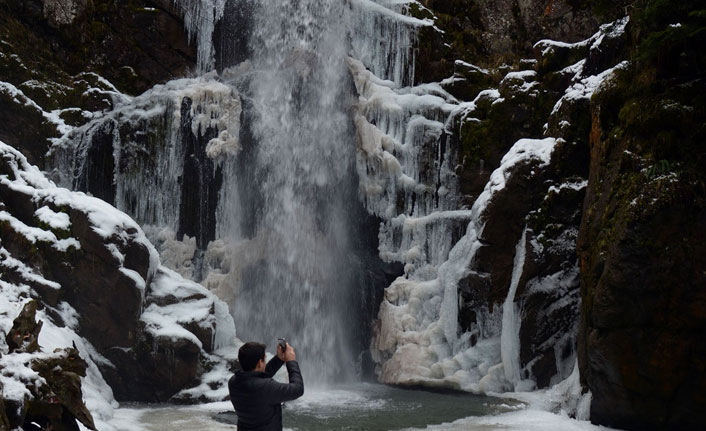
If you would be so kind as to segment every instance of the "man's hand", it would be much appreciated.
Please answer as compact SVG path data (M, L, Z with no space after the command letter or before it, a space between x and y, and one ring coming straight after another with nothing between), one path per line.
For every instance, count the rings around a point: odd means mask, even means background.
M277 344L277 357L284 362L292 361L296 361L296 355L294 350L292 346L286 343L286 350L282 349L281 345Z

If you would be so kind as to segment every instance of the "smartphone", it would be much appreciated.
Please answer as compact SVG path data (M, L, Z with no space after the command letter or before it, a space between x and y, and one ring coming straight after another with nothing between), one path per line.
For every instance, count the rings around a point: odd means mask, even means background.
M278 343L281 347L283 352L286 351L286 340L283 338L278 338Z

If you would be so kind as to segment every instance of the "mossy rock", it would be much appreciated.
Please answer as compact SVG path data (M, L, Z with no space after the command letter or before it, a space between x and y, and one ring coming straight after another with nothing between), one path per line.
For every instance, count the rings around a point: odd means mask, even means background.
M580 44L574 45L556 44L549 42L538 42L534 47L534 51L537 62L537 70L540 75L544 75L553 72L557 72L586 58L588 54L589 46Z
M455 74L455 61L459 59L467 61L476 61L484 58L485 54L484 46L481 40L482 26L479 20L478 6L476 2L423 0L421 4L412 4L409 14L421 19L433 19L435 27L424 27L419 30L415 66L415 81L420 82L438 82ZM466 94L475 92L462 89L457 93L451 93L460 98L469 100L473 97Z
M47 120L41 110L28 99L20 94L15 94L0 86L0 139L5 143L21 150L31 164L41 164L44 155L51 144L50 139L60 137L56 125Z
M702 345L698 336L706 327L706 291L703 233L706 229L706 174L702 167L706 161L706 111L705 104L706 84L688 68L674 73L661 69L659 54L655 57L643 43L650 34L673 22L673 17L698 4L656 0L637 2L632 32L632 66L618 73L592 97L591 172L578 246L582 272L582 318L579 357L582 378L593 394L590 417L598 423L616 427L638 427L648 429L690 429L704 422L703 395L706 385L703 372L685 374L682 370L706 369L694 347ZM706 58L705 54L682 46L686 64L697 64ZM673 5L664 17L645 14L651 7ZM664 41L656 51L669 46L669 41Z

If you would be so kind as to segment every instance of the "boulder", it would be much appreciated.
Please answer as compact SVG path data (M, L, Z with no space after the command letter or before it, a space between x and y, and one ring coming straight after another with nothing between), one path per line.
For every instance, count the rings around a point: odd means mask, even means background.
M14 429L21 426L25 429L34 429L32 423L36 423L46 429L63 430L78 430L77 419L90 430L95 430L94 420L84 404L81 386L81 377L85 377L88 364L81 358L76 348L57 349L52 353L43 352L37 342L39 333L42 327L42 321L36 322L36 313L41 304L38 300L28 300L15 320L7 338L9 351L3 359L4 366L8 367L3 373L3 379L14 386L12 400L0 400L0 428L5 430ZM25 394L18 392L17 384L26 386Z

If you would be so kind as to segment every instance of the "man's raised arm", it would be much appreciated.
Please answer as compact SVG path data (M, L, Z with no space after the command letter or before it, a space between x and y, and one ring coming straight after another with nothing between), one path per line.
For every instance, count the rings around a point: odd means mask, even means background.
M282 363L286 363L289 377L289 383L281 383L273 381L268 385L268 400L271 404L275 404L293 400L303 396L304 390L303 379L296 359L296 355L293 348L287 343L287 350L283 352L279 345L277 358L279 364L276 369L280 368ZM275 358L273 358L268 365L273 362Z

